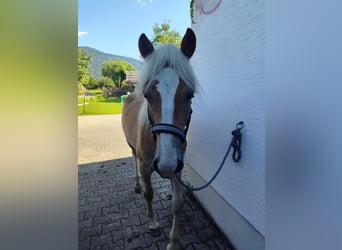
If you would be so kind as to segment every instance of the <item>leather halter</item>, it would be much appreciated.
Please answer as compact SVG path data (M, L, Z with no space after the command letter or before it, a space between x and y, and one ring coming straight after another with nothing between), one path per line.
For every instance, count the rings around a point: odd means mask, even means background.
M183 130L172 124L164 123L158 123L156 124L153 120L150 114L150 110L149 105L147 106L148 112L148 117L151 127L151 131L155 139L155 134L158 133L166 133L174 135L178 137L181 141L183 144L186 140L186 137L188 130L191 118L192 113L192 109L190 109L190 115L188 120Z

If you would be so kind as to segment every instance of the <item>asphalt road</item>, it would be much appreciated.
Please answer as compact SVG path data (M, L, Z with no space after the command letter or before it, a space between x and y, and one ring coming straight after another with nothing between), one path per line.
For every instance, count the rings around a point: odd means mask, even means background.
M121 125L121 115L93 115L89 116L78 116L78 164L104 161L132 156L131 151L125 140Z

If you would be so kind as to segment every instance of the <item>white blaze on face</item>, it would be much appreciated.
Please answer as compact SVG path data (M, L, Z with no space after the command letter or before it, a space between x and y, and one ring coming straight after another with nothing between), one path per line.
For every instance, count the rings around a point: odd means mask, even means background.
M179 82L179 78L177 73L173 69L169 68L165 68L157 75L156 80L158 80L157 89L160 95L161 99L161 123L173 124L174 110L175 105L174 101L178 86ZM177 144L180 139L171 134L165 133L161 133L159 136L159 162L158 166L161 173L163 177L169 178L173 176L178 163L179 157L179 149L177 148Z
M161 97L161 123L166 123L173 124L174 108L174 100L176 92L178 87L179 79L178 75L173 69L169 68L165 68L158 74L156 78L159 82L158 86L157 84L157 89Z

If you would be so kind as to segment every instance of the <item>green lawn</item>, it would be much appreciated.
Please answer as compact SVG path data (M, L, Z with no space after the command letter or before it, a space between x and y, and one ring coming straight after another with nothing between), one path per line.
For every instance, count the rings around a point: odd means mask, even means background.
M84 106L79 104L78 108L78 115L90 115L111 114L121 114L122 112L122 106L120 98L116 98L112 97L105 99L101 94L98 95L89 97L88 95L86 98L85 113L84 110ZM84 99L81 95L81 97L78 97L78 103L83 105Z
M102 94L102 90L100 89L96 89L94 90L88 90L89 93L94 94Z

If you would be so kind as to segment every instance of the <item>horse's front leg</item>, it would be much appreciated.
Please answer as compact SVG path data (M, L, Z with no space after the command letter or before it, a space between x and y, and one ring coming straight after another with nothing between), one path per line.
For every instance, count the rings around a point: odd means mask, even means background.
M179 238L180 224L181 220L182 210L184 203L184 201L182 189L180 184L175 177L171 180L173 196L172 197L172 204L173 222L170 234L170 242L167 247L168 250L179 249L180 249Z
M150 221L149 226L149 228L153 230L159 228L159 224L155 219L155 218L152 206L152 202L154 194L154 192L151 181L151 172L145 170L142 177L143 177L144 183L144 197L146 202L147 208L147 215Z
M140 195L142 188L141 190L140 177L139 170L138 161L137 161L135 153L133 153L136 165L136 169L135 184L134 189L135 193L139 193Z

